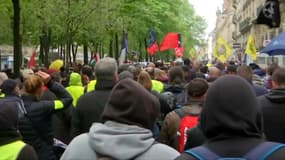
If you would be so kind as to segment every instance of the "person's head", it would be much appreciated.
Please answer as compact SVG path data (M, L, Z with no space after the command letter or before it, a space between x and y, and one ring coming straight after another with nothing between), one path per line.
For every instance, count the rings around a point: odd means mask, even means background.
M42 93L42 88L44 84L42 80L39 76L35 75L32 75L28 77L24 82L24 92L31 95L35 96L40 97Z
M118 74L122 73L123 71L127 71L129 66L131 65L125 63L124 64L120 64L118 68Z
M82 75L87 75L90 80L94 79L93 78L93 71L92 67L88 65L84 65L82 68Z
M248 81L248 82L252 82L252 78L253 74L251 67L250 67L246 65L241 65L243 66L238 67L237 71L237 75L241 76L242 77Z
M107 57L98 61L95 66L95 73L97 81L114 81L114 82L118 81L118 72L117 63L115 59L108 57Z
M208 140L215 140L234 137L243 137L262 138L263 134L263 126L261 113L256 97L255 93L253 89L249 83L244 79L238 76L229 75L225 75L214 82L208 89L204 104L204 107L201 114L200 122L201 128Z
M136 80L137 80L138 76L140 73L140 68L133 66L135 65L131 65L128 67L128 71L133 74L133 79Z
M4 72L0 72L0 87L4 81L8 79L8 77L6 73Z
M206 93L209 87L209 86L206 80L201 78L196 78L192 80L191 80L187 86L188 97L189 95L190 99L192 98L201 99L199 98L204 98L204 96Z
M154 72L155 68L153 67L148 67L144 69L146 70L145 71L150 75L151 79L154 79L155 74L155 70Z
M272 76L272 85L273 89L280 88L285 88L285 68L279 68L275 70Z
M182 70L181 66L178 66L170 68L169 73L168 71L169 77L169 82L172 84L181 84L185 82L184 77L183 68Z
M81 75L78 73L74 72L73 71L70 75L69 85L72 86L82 86Z
M137 80L138 82L139 83L145 88L150 91L152 88L152 83L150 75L145 71L141 71L139 75Z
M233 75L237 74L237 66L235 65L228 65L226 71L227 74L233 74Z
M118 82L115 86L112 91L108 102L103 112L102 117L103 122L109 121L113 121L121 123L130 125L134 125L145 128L151 130L153 127L157 118L158 118L160 110L159 107L160 105L158 99L154 96L141 85L135 81L130 79L125 79Z
M269 64L267 68L267 73L269 76L273 76L271 75L273 74L275 70L279 68L278 64L274 63L270 64Z
M18 82L12 79L9 79L5 80L2 84L0 88L1 88L1 92L5 94L6 95L20 95L20 90Z
M11 101L1 101L0 104L1 105L0 110L0 133L7 132L13 132L17 131L18 127L18 110L18 106L17 102Z
M122 80L127 78L134 79L134 75L130 72L128 71L124 71L122 72L117 76L119 76L119 80Z
M212 82L219 78L222 74L221 70L216 67L210 67L208 70L208 81L211 82Z

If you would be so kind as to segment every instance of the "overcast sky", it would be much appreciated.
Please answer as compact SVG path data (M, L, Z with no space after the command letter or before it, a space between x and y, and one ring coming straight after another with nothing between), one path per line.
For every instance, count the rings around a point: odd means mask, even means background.
M221 8L223 3L223 0L189 0L189 1L194 7L197 14L204 17L206 19L208 26L207 30L206 31L207 34L211 32L215 27L216 16L216 12L218 7Z

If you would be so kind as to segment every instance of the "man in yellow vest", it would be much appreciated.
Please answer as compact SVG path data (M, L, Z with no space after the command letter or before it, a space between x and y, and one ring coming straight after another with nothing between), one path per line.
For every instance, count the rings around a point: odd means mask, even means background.
M69 85L66 89L72 97L73 99L73 103L72 101L73 107L76 107L78 99L84 94L84 87L82 86L81 75L75 72L73 72L72 74L71 72L70 78Z
M6 98L0 100L0 151L0 160L37 160L37 156L35 151L32 146L26 144L22 141L17 128L18 120L18 108L17 103L8 99L4 99Z

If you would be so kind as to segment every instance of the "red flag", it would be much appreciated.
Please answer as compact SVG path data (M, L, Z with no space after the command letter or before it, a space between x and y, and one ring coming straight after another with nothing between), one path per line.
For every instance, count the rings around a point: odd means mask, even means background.
M158 45L159 44L155 43L154 44L147 48L147 50L152 57L159 49L158 50Z
M179 35L180 34L171 32L167 34L164 39L160 45L160 50L163 51L164 51L171 48L175 48L179 47Z
M31 56L28 64L28 68L31 68L36 66L35 55L36 57L36 51L33 51L32 55Z

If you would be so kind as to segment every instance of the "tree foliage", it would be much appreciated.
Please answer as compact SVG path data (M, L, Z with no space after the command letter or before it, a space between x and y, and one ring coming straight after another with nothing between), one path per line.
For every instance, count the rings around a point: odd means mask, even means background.
M145 42L148 38L150 27L155 30L158 42L160 42L168 32L178 32L182 34L182 45L186 48L186 52L195 45L199 45L203 43L202 39L206 25L205 20L201 17L196 15L192 5L186 0L106 0L37 0L25 0L21 2L21 32L23 45L35 46L44 45L44 42L50 42L45 44L48 48L58 48L58 46L63 46L62 50L66 54L71 53L71 46L75 44L80 46L83 45L87 46L91 52L107 53L113 57L120 49L122 34L123 30L128 33L129 51L138 51L143 54L142 58L146 56ZM12 22L13 10L11 2L4 0L0 0L0 44L12 44ZM157 57L165 58L166 53L159 53ZM118 47L115 42L120 42ZM116 40L116 34L120 38ZM49 49L48 52L52 51Z

